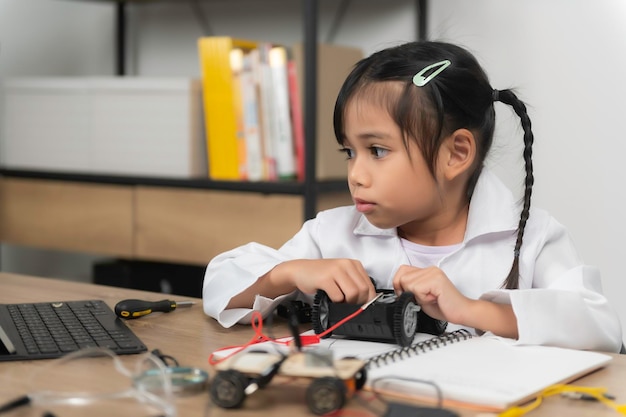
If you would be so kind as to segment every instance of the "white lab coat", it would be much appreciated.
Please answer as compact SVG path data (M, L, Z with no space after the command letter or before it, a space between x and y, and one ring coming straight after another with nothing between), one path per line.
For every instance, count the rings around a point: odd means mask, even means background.
M619 351L622 342L621 327L618 317L603 295L599 270L582 262L565 228L543 210L533 209L526 226L520 259L519 290L500 289L511 267L520 209L512 194L496 176L485 169L478 180L471 202L466 232L461 247L441 260L438 265L465 296L475 299L483 299L512 305L518 324L519 344L551 345L580 349ZM273 299L257 296L252 309L225 309L230 299L248 287L279 263L290 259L348 258L360 260L379 288L391 288L392 279L399 266L409 263L395 228L385 230L374 227L352 205L320 212L315 218L306 222L298 233L278 250L256 243L250 243L217 256L208 265L203 286L203 305L206 314L217 319L222 326L229 327L237 323L250 323L252 310L258 310L265 316L289 296L311 300L312 295L293 293ZM448 331L461 327L450 323Z

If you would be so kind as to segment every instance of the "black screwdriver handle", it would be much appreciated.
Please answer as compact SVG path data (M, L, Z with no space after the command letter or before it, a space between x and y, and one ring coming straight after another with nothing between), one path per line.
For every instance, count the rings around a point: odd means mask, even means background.
M118 317L129 319L135 319L149 314L153 312L170 312L177 308L177 303L174 301L165 299L160 301L153 302L149 301L134 299L128 299L118 302L115 306L115 312Z

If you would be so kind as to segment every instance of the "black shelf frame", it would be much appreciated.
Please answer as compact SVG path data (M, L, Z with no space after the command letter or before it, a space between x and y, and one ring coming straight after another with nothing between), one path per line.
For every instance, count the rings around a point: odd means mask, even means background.
M188 189L197 189L246 192L269 194L303 195L307 186L305 183L296 181L250 182L244 181L217 181L206 178L184 178L162 177L87 173L15 169L0 169L0 175L9 178L16 178L72 182L93 183L115 185L161 187ZM343 192L348 191L347 183L345 179L316 181L312 186L317 193L336 192Z

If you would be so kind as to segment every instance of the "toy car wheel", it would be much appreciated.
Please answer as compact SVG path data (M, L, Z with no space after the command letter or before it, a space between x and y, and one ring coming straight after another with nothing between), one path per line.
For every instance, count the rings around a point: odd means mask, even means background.
M364 386L366 382L367 378L367 372L365 367L362 367L355 375L355 388L357 391L361 390Z
M416 305L413 294L409 292L405 292L398 297L395 304L393 314L394 327L393 332L396 343L402 346L408 346L412 342L418 327L418 313L421 309Z
M341 409L345 405L346 399L346 388L344 384L340 379L333 377L323 377L314 380L307 389L306 396L306 400L310 410L315 414L320 415L326 414Z
M311 316L314 333L318 334L322 333L328 329L329 324L330 305L332 302L324 290L318 290L314 298L313 306ZM328 333L323 337L329 337L332 333Z
M367 371L365 367L365 366L359 370L355 375L354 378L355 384L355 388L357 391L362 389L366 382L367 378ZM357 357L355 356L347 356L343 359L357 359Z
M447 326L447 322L445 321L435 319L429 316L422 310L418 314L419 332L426 333L434 335L440 335L444 333Z
M214 403L220 407L229 409L240 407L245 398L245 389L248 383L247 378L241 372L234 370L228 370L224 371L221 371L216 374L211 384L210 391L211 397Z

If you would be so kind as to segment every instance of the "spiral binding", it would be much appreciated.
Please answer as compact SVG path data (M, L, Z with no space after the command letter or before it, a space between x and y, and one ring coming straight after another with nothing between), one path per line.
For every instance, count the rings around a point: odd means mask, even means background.
M390 351L371 357L366 360L366 367L370 369L376 367L389 364L398 361L436 349L453 343L472 338L472 334L467 329L460 329L453 332L434 337L430 339Z

